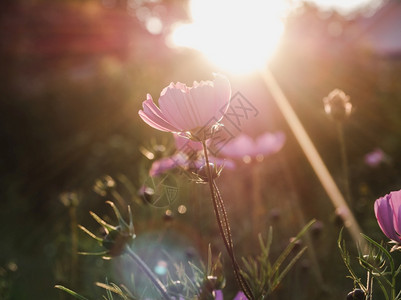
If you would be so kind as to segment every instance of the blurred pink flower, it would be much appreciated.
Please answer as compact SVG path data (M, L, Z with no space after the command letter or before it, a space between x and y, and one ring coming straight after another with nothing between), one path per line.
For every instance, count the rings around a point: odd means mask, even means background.
M385 155L383 151L381 149L377 148L375 150L371 152L366 154L364 159L366 164L372 167L377 167L380 163L384 161L385 157Z
M176 134L174 134L175 141L177 152L171 156L163 158L154 162L153 163L149 172L150 176L157 176L163 173L168 171L179 167L186 170L198 170L205 164L205 160L202 154L203 148L201 143L191 140L182 137ZM223 166L229 169L233 169L235 167L234 162L228 159L217 158L213 156L209 156L209 162L214 164L218 168L223 167Z
M215 290L214 293L215 298L213 299L218 300L224 300L223 294L222 290Z
M390 239L398 243L401 243L400 234L401 236L401 190L399 190L386 195L376 200L374 206L375 215L379 225L384 234Z
M267 132L256 139L256 141L249 136L245 134L241 134L231 141L226 144L220 151L224 156L233 158L255 157L261 155L267 155L278 152L283 146L285 141L285 136L283 132L271 133Z
M242 291L241 291L237 293L237 295L232 299L235 300L248 300L248 299ZM214 290L215 296L215 300L224 300L223 294L221 290L216 290L215 292Z
M192 138L205 139L210 133L203 132L202 128L208 130L222 119L228 108L230 102L231 92L230 84L227 78L216 73L214 81L208 81L194 82L192 87L187 87L185 84L178 82L176 84L172 83L162 91L159 100L159 107L156 106L150 94L147 95L147 99L143 103L143 110L139 110L139 115L147 124L156 129L163 131L190 134Z
M248 300L248 299L242 291L240 291L240 293L239 291L233 300Z

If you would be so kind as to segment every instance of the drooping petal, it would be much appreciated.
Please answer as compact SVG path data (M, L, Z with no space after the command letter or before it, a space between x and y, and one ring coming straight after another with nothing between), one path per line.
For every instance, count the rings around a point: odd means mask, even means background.
M154 128L163 131L179 132L179 129L175 127L170 123L168 122L163 114L160 110L154 103L152 97L148 93L147 98L148 99L143 102L143 110L139 110L139 115L142 119L144 121L149 125Z
M391 194L380 198L375 201L374 208L376 218L381 229L386 236L390 239L401 243L401 241L394 228L393 215L393 211L389 201L391 196Z
M401 234L401 190L399 191L391 192L390 195L390 200L389 200L393 213L393 217L394 229L397 233L399 237Z

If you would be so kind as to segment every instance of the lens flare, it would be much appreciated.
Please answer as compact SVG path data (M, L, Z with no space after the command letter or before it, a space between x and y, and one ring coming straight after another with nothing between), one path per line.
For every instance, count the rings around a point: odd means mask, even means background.
M284 29L283 17L286 10L285 1L245 0L230 1L226 0L191 0L190 9L193 22L189 24L180 24L176 25L170 38L173 45L180 47L185 47L197 49L207 56L210 61L222 69L235 73L248 73L263 68L268 60L274 53L278 45Z

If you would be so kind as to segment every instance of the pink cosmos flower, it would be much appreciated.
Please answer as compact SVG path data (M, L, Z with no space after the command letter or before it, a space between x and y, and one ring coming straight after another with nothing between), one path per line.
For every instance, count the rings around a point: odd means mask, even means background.
M386 195L376 200L374 206L375 215L379 225L384 234L390 239L396 242L401 244L401 190L399 190Z
M156 106L150 94L147 95L147 99L143 103L143 110L139 110L139 115L147 124L156 129L167 132L186 133L190 133L193 138L194 135L203 137L202 128L209 129L221 120L226 112L230 103L231 91L230 83L227 78L216 73L213 81L208 81L194 82L192 87L187 87L185 84L178 82L176 84L172 83L162 91L158 101L159 107Z
M285 135L281 132L276 133L266 133L260 136L255 140L254 140L249 136L245 134L241 134L231 141L226 144L220 151L223 155L232 158L255 157L259 155L267 155L275 153L279 151L283 147L285 140Z

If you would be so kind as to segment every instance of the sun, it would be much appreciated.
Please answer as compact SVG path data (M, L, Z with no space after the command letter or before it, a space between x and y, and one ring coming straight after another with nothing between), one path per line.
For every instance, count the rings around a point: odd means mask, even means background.
M232 73L248 73L263 68L274 53L278 45L284 29L283 17L286 10L285 1L275 0L190 0L190 11L193 23L185 24L177 24L172 32L171 41L177 47L187 47L199 50L214 64L219 68Z

